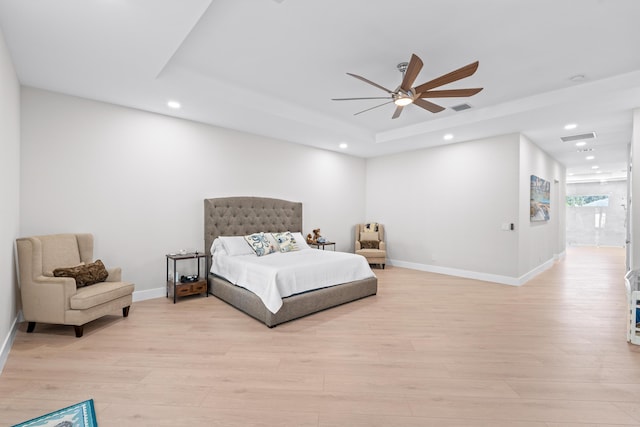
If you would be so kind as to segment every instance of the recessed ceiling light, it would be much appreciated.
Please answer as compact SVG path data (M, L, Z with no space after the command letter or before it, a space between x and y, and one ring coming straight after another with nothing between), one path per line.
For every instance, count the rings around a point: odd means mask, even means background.
M168 101L167 104L167 106L174 109L178 109L181 108L181 104L179 102L175 101Z
M587 155L586 160L591 160L595 159L595 156L591 155L589 156L588 157Z
M574 176L574 173L568 173L569 176Z
M348 148L348 144L346 143L340 143L339 146L340 149L344 149Z
M599 169L599 166L595 165L591 167L593 168L591 169Z
M598 174L602 173L602 171L598 170L595 172Z
M586 145L587 143L584 141L580 141L575 144L577 147L581 147Z
M445 134L443 138L445 140L452 140L454 136L451 134Z
M571 130L577 128L577 124L573 123L571 123L564 126L565 131L566 130Z

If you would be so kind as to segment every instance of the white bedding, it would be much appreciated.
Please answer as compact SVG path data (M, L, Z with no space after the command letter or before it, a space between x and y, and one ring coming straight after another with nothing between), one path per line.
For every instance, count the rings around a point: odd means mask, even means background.
M230 256L220 239L216 239L211 247L212 261L211 272L234 284L248 289L260 298L269 311L275 314L282 307L282 298L311 290L368 278L375 276L364 257L348 253L310 249L302 249L297 251L282 253L275 253L259 257L253 254Z

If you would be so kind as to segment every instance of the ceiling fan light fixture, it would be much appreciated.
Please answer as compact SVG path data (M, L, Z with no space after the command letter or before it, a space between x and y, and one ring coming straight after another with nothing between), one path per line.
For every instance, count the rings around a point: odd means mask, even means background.
M412 103L413 103L413 99L411 97L403 96L398 96L394 101L394 103L398 106L406 106Z
M436 90L440 87L473 75L477 69L480 62L477 61L424 83L414 87L415 80L423 66L422 60L413 53L409 62L404 62L397 65L398 69L403 75L401 84L393 91L361 76L351 73L347 74L377 88L382 90L389 95L382 97L334 98L333 101L344 101L378 99L383 99L388 101L355 113L357 115L391 103L396 105L395 111L391 118L395 119L399 117L404 107L412 104L432 113L442 112L446 108L427 100L426 98L466 97L474 95L482 90L482 88Z

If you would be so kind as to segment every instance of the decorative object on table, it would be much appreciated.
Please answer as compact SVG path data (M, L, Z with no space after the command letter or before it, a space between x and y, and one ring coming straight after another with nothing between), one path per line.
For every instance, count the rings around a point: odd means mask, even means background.
M13 427L98 427L95 414L93 398L70 406L12 426Z
M312 230L313 235L308 233L307 238L307 243L312 244L319 243L317 242L323 243L327 240L323 238L320 233L320 228ZM324 239L324 241L320 241L319 239Z

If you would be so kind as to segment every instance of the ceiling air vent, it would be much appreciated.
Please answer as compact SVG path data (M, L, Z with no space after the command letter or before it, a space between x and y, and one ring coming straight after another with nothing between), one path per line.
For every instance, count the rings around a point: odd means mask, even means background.
M591 132L583 134L569 136L561 137L562 142L568 142L582 140L591 139L596 138L596 133L594 132Z
M468 103L464 103L459 105L457 105L450 108L457 112L461 111L466 110L471 108L471 105L467 104Z

